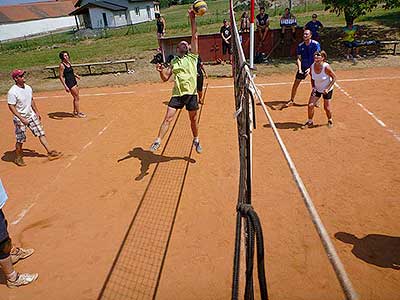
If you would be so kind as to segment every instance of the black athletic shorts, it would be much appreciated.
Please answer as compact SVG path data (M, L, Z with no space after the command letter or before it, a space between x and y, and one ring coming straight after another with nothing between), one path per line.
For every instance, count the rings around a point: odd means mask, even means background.
M231 44L228 44L224 42L222 42L222 51L224 56L227 52L230 54L232 54L232 49Z
M0 209L0 243L4 241L9 238L9 235L7 229L7 220L6 220L4 215L2 209Z
M297 72L296 75L296 79L300 80L304 80L307 76L305 72L308 68L302 68L302 72L304 73Z
M185 106L188 111L195 111L199 109L198 100L197 95L184 95L182 96L173 96L170 100L168 106L172 108L178 109L182 109Z
M322 95L323 99L327 100L331 100L333 95L333 89L326 94L326 95L315 90L312 91L312 96L319 98L320 98Z
M203 73L201 73L197 75L197 91L199 92L203 90L203 85L204 77Z

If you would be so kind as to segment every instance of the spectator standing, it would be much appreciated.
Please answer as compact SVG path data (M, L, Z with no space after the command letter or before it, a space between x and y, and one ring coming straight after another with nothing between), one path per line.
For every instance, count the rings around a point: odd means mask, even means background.
M232 53L231 42L232 35L231 34L231 28L229 23L225 18L223 21L223 25L220 30L220 34L222 39L222 51L223 55L227 55L225 54L229 53L229 59L230 63L232 61L231 57Z
M155 13L157 30L157 37L159 46L160 47L156 50L161 51L162 47L161 42L161 38L165 36L166 28L166 22L164 18L158 13Z
M313 14L312 16L312 20L308 22L305 26L305 30L306 29L310 30L312 34L312 38L317 41L320 42L319 30L322 28L323 28L323 24L317 19L317 14Z

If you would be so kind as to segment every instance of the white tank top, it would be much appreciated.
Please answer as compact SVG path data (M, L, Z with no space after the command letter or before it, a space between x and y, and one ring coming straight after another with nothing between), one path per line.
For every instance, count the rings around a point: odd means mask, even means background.
M323 90L327 89L332 80L332 78L328 75L327 75L325 71L327 66L329 66L329 64L325 62L324 62L322 66L322 69L320 73L316 73L314 67L315 67L315 63L312 64L311 69L311 74L313 81L314 79L315 89L322 94ZM329 91L333 89L333 85L330 90Z

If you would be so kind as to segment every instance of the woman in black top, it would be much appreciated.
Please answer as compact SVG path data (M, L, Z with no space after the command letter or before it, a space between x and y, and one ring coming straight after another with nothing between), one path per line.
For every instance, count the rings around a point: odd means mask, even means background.
M77 81L76 79L80 79L79 75L75 74L71 65L70 60L69 54L66 50L59 53L59 57L61 60L59 67L59 77L67 93L71 93L73 97L73 113L75 117L84 118L87 116L84 113L80 111L79 106L79 91Z
M159 46L158 50L161 51L161 38L164 37L166 28L166 23L164 18L158 13L155 14L156 19L157 33L157 35Z

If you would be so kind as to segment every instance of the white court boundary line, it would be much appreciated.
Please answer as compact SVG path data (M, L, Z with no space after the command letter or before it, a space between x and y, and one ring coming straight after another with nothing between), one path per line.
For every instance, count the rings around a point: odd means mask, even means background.
M390 80L400 79L400 76L396 76L392 77L377 77L357 78L337 80L337 82L357 82L361 81ZM80 94L80 97L99 97L103 96L122 95L128 95L138 93L136 89L135 91L123 91L119 92L101 93L94 93ZM256 86L263 87L268 86L272 86L289 85L293 84L293 80L292 82L284 82L262 83L256 84ZM39 96L33 98L36 99L45 99L70 98L69 93L64 95L44 96ZM216 89L233 88L233 85L218 85L214 86L209 86L210 89ZM171 88L167 89L159 89L160 92L164 92L171 91ZM6 102L6 99L0 99L0 102ZM301 84L308 84L308 82L302 81Z
M52 181L43 188L41 192L37 193L35 197L33 202L22 210L17 216L16 220L12 221L10 224L15 225L19 224L28 213L31 209L32 207L36 205L37 201L41 195L49 189L59 178L61 174L61 172L69 168L72 164L72 162L76 160L82 153L84 151L91 145L92 145L95 139L104 133L113 122L115 120L111 120L103 129L99 131L95 137L85 145L82 148L78 153L70 158L67 164L62 168L59 171Z
M367 109L364 105L357 100L339 85L340 84L335 83L335 86L346 96L351 100L353 101L360 107L370 116L374 119L376 123L377 123L393 136L399 143L400 141L400 134L399 134L392 129L390 128L371 111Z

